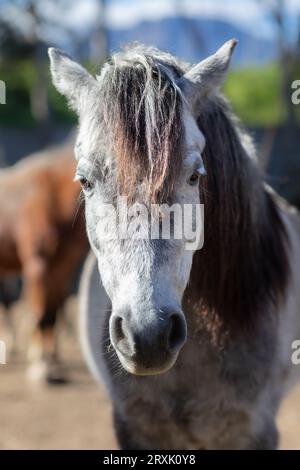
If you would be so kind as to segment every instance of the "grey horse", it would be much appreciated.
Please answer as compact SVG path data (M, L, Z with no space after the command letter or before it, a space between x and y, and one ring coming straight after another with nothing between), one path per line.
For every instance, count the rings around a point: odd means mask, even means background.
M278 446L278 434L275 422L276 413L282 398L299 373L291 358L293 340L300 337L300 216L265 185L256 163L255 150L250 139L231 112L228 104L219 91L227 72L236 41L231 39L214 54L196 65L190 66L159 50L135 45L111 56L96 79L63 52L53 48L49 50L53 82L79 116L79 129L75 151L78 164L76 174L85 194L87 231L93 253L87 261L81 284L81 340L88 363L96 378L105 382L112 400L116 433L120 447L126 449L272 449ZM168 238L160 236L165 214L161 206L196 207L200 202L204 205L205 222L198 230L205 233L203 248L187 249L186 236L176 237L173 230ZM153 216L159 228L157 237L149 236L150 227L146 214L131 216L143 237L119 236L121 195L132 205L158 208ZM171 229L175 227L170 216Z

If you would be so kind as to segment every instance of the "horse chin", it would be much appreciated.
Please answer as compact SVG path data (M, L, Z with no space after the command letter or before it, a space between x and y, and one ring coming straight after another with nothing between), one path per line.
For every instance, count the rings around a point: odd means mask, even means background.
M138 376L151 376L160 375L165 373L171 369L175 363L177 358L177 354L168 361L168 362L163 364L159 366L151 367L152 366L146 367L141 365L134 361L131 361L121 355L117 353L119 359L121 364L125 371L133 375Z

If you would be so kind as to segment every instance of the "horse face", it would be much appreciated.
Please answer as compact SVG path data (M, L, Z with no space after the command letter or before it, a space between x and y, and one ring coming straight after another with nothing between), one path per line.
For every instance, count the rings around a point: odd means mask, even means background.
M198 184L200 178L205 177L201 153L205 144L205 140L188 109L184 108L183 116L185 129L185 156L182 168L178 177L171 205L147 206L137 201L125 207L126 213L121 214L121 205L125 203L124 199L117 198L115 190L117 183L113 175L112 161L107 156L107 161L97 168L87 156L93 154L95 149L90 148L93 137L88 135L92 126L82 118L76 149L78 162L77 171L77 178L82 182L85 198L87 231L91 245L96 256L103 284L112 302L112 313L110 319L110 339L124 368L131 373L142 375L157 374L168 370L175 362L179 352L186 340L186 320L181 307L183 294L189 278L194 250L200 246L202 233L202 220ZM170 232L158 238L152 237L151 215L160 217L159 211L163 211L163 224L159 229L170 228ZM119 230L125 216L130 223L126 227L125 237ZM176 234L176 224L183 224L182 234ZM106 169L103 175L103 168L106 164Z
M115 136L108 130L105 137L99 121L101 102L101 77L106 75L106 67L98 82L81 67L64 54L56 50L51 51L53 81L59 90L68 97L71 104L81 117L76 152L78 162L77 179L81 182L86 198L86 218L89 240L96 256L103 284L112 302L112 313L110 319L110 339L124 368L133 374L146 375L162 373L172 366L186 340L186 321L181 308L182 297L189 278L194 250L199 247L203 230L199 213L199 179L205 174L201 154L205 141L196 123L194 109L200 95L198 88L201 81L202 92L206 94L220 82L227 67L233 45L224 46L216 54L196 66L179 79L173 89L181 89L184 96L181 109L184 137L182 161L172 193L172 207L156 207L149 212L149 206L143 207L136 196L135 204L124 207L124 201L118 199L118 183L114 156L106 150L111 145L103 145L104 141L111 144ZM173 228L162 235L166 213L169 218L169 226ZM187 235L184 229L186 222L190 224L193 242ZM153 220L158 221L158 230L152 232ZM180 237L176 231L180 225L184 227ZM151 124L158 117L153 113ZM151 101L155 93L148 97ZM188 213L183 209L188 208Z

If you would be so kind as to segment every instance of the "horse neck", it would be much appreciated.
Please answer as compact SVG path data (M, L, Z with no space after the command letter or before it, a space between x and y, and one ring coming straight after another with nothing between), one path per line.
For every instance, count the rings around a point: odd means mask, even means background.
M262 311L270 311L270 307L283 298L288 279L289 269L286 232L276 204L265 188L254 159L240 132L222 101L209 102L207 106L199 115L198 124L206 139L206 147L203 156L208 175L200 188L200 200L204 204L205 218L205 228L204 247L194 255L189 285L185 297L193 300L198 310L208 312L222 324L236 328L248 328L256 323Z

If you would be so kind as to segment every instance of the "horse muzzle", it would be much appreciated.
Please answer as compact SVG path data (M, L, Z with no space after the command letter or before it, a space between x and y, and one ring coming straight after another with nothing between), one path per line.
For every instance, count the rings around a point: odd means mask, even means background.
M177 358L179 352L186 340L187 330L186 321L182 312L178 310L164 308L156 311L152 311L145 315L142 314L138 315L129 310L113 313L110 319L110 337L113 346L123 367L130 373L137 375L154 375L164 373L173 366Z

